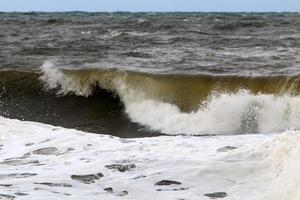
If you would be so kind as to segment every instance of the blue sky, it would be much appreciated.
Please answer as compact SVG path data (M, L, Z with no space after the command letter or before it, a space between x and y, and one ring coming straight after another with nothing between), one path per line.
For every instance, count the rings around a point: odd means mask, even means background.
M267 11L293 11L300 12L300 0L0 0L0 11L72 11L76 10L81 11L222 11L256 11L260 12Z

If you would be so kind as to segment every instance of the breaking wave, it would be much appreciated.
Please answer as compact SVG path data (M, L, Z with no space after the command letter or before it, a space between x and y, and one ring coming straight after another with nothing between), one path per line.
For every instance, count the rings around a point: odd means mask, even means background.
M46 62L42 68L43 74L40 79L45 82L48 89L56 89L58 95L65 95L69 93L87 97L93 94L93 90L98 87L106 90L118 96L124 105L126 113L132 121L147 127L151 130L160 132L166 134L191 134L195 135L218 134L268 133L271 132L278 132L290 127L300 128L300 96L296 95L300 86L298 77L247 77L223 76L197 75L199 76L145 74L132 72L127 72L115 70L93 69L61 69L57 68L50 62Z

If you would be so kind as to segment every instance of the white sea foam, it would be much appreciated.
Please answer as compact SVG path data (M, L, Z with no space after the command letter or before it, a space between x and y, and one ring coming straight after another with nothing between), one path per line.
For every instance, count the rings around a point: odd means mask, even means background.
M53 66L50 62L46 62L43 67L44 74L42 79L50 89L59 88L59 94L64 94L72 92L78 95L86 96L91 95L93 87L96 84L105 89L111 90L117 93L125 106L125 110L131 120L147 127L152 130L159 131L166 134L193 134L197 135L210 134L230 134L253 133L260 133L279 132L291 127L300 129L300 97L287 94L253 94L248 91L244 90L234 93L212 93L210 97L195 111L187 113L181 111L176 105L150 98L138 86L132 87L126 83L126 74L122 76L100 77L96 75L90 75L81 79L77 76L67 75Z
M28 194L24 196L19 196L18 199L41 199L47 195L47 199L148 199L209 199L203 194L218 192L226 192L228 200L258 200L298 200L300 196L299 190L300 180L299 172L300 162L300 137L298 132L288 131L280 135L274 134L258 134L230 136L199 137L189 136L164 136L151 138L127 139L93 134L37 123L6 119L0 116L1 171L0 176L1 195L10 195L15 196L19 193ZM101 173L105 176L88 185L72 179L71 175L83 175ZM134 164L137 166L124 173L104 167L113 164ZM164 179L182 182L181 185L161 186L155 186L156 182ZM54 152L37 154L37 149L50 148L56 148ZM111 186L115 192L109 193L102 189ZM38 183L54 183L55 187ZM124 190L128 191L128 195L120 196ZM71 187L59 187L60 184L71 185Z
M272 166L272 177L271 182L267 191L263 196L262 199L283 200L296 200L300 199L300 178L299 174L300 164L300 132L296 131L290 131L283 134L278 138L267 143L266 145L271 147L272 151L270 153L269 157L269 161Z
M300 128L300 97L285 95L281 96L267 95L255 95L243 90L234 94L224 94L214 95L200 108L197 111L189 113L183 113L174 105L152 100L146 100L132 103L127 105L126 111L132 120L147 126L154 130L159 130L167 134L237 134L246 132L251 133L256 132L265 133L282 131L289 127Z
M18 199L40 199L46 197L50 199L162 199L170 200L177 199L209 199L203 194L217 192L226 192L228 196L226 199L257 199L268 187L270 180L270 166L266 161L265 148L256 149L256 146L262 146L263 141L274 136L267 135L250 135L207 137L200 137L166 136L150 138L130 139L123 139L101 135L92 134L43 124L7 119L0 117L0 129L1 161L0 184L10 184L10 187L1 186L0 194L16 196L17 192L27 194L26 196L19 196ZM86 184L72 179L70 175L84 175L101 173L105 176L90 184ZM128 171L122 172L104 166L113 164L135 164L136 167ZM181 185L155 186L155 183L164 179L182 182ZM56 149L48 154L36 154L37 150L51 147ZM38 183L47 183L71 185L71 187L48 186ZM110 193L105 191L106 187L112 187L114 191ZM128 191L128 195L120 197L123 191Z
M83 85L81 81L81 80L66 76L63 72L55 67L52 61L47 61L43 64L42 68L43 70L43 74L40 79L47 83L45 86L49 89L59 89L57 92L58 95L65 95L70 92L74 92L76 95L83 96L89 96L92 92L92 88L91 86L94 80L91 78L87 80Z

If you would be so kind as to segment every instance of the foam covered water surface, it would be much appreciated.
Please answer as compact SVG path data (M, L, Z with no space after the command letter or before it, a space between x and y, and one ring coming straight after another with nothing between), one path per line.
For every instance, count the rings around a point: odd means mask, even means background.
M125 139L102 135L98 135L36 123L0 118L0 141L1 147L0 194L16 196L20 199L39 199L45 196L49 199L87 199L91 198L124 199L209 199L203 194L219 192L225 192L228 199L297 199L297 193L289 193L296 188L299 180L296 174L298 163L298 147L299 136L294 131L289 131L279 136L274 134L264 135L217 136L213 137L173 136L162 136L153 138ZM180 185L171 185L163 186L154 184L162 180L179 181ZM94 175L91 182L75 179L73 175ZM113 188L113 193L103 190L109 187ZM27 194L19 197L18 193Z

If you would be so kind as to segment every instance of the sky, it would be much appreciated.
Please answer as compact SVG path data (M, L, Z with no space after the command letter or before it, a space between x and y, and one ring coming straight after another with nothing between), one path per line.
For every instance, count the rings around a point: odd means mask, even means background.
M134 11L132 12L141 11L202 11L207 12L211 11L224 12L235 12L244 11L248 12L285 11L300 12L300 0L0 0L0 11L77 11Z

